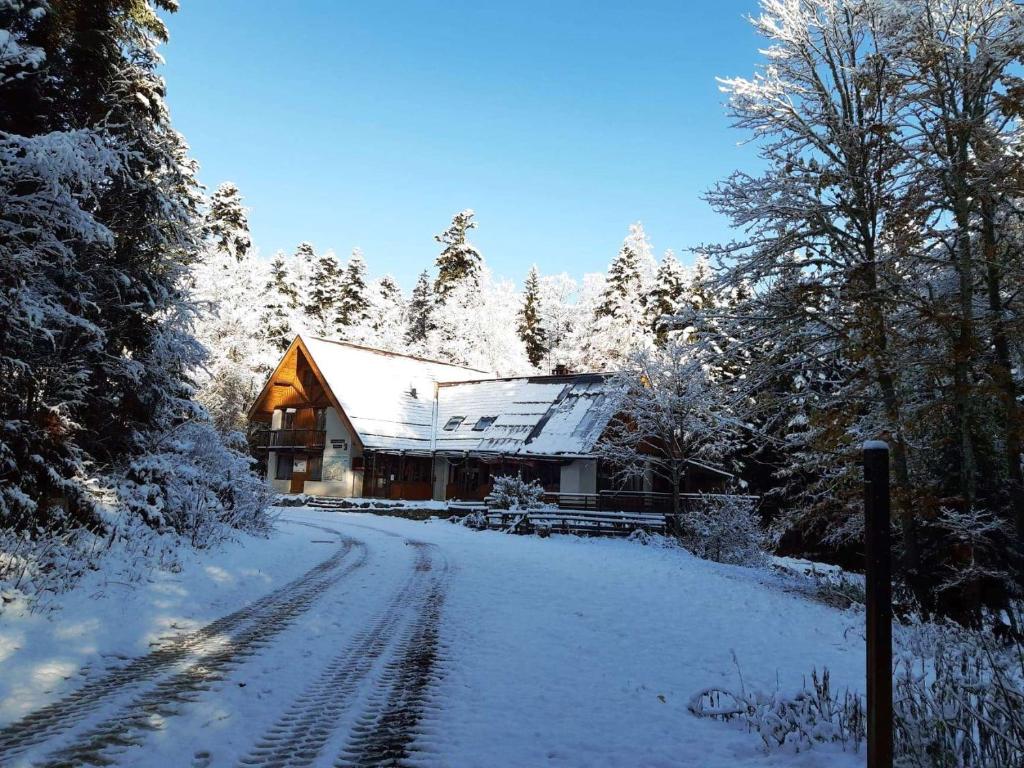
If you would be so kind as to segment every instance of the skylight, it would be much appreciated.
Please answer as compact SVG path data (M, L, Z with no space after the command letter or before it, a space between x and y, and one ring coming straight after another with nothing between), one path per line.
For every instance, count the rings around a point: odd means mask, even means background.
M453 431L460 426L465 419L465 416L455 416L450 418L443 428L446 431Z
M497 416L485 416L480 418L472 428L473 431L484 431L496 421Z

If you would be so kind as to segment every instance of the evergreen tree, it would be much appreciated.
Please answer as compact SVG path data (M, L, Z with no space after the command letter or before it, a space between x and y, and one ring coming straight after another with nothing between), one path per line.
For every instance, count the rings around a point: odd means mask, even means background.
M207 217L207 229L217 248L238 261L242 260L249 251L251 244L247 216L241 200L241 195L236 185L230 181L221 184L211 197Z
M434 326L433 316L435 305L435 301L428 272L422 271L412 292L408 308L408 323L405 338L407 344L416 348L422 348Z
M263 293L263 310L260 322L260 336L274 350L282 354L287 348L296 334L293 319L298 306L298 292L292 281L284 255L280 250L271 262Z
M648 320L655 335L655 341L662 346L669 335L669 327L661 319L665 317L675 315L679 310L679 306L686 288L686 273L672 251L668 250L664 255L656 273L654 285L648 306Z
M356 248L353 251L344 271L340 276L340 289L336 298L337 306L336 328L340 337L349 338L348 331L365 327L369 319L370 300L366 283L366 264L360 249Z
M406 332L406 303L400 287L390 275L385 275L375 282L370 291L370 307L369 336L365 341L374 347L400 352L405 348L404 339Z
M299 246L296 256L300 263L311 263L312 268L309 279L308 290L303 308L312 333L318 336L331 337L337 329L338 324L342 271L334 254L329 251L315 257L311 244L304 243Z
M642 282L638 255L630 244L626 241L608 268L605 288L601 302L595 313L595 317L619 317L633 314L640 304L647 304L642 294Z
M525 346L527 358L534 367L539 367L548 351L546 334L541 322L540 313L540 278L536 265L530 269L524 285L524 291L523 304L519 314L519 321L517 327L520 338Z
M189 296L189 272L202 248L201 195L186 145L169 123L157 47L168 35L157 9L173 13L177 4L169 0L97 0L87 3L0 3L0 104L0 257L2 284L17 287L0 297L0 373L6 382L0 401L0 518L36 532L53 517L104 528L89 491L89 475L135 473L165 445L185 463L192 443L180 440L172 450L161 441L171 429L209 430L202 408L194 401L191 374L202 364L205 352L189 331L196 309ZM204 510L186 509L193 498L170 493L174 473L151 473L140 486L108 477L126 507L155 525L185 525L225 511L238 498L234 486L203 500ZM239 458L210 430L204 447L230 464ZM199 476L198 484L223 482L209 473Z
M435 240L443 246L442 252L437 258L438 275L434 285L434 292L438 301L443 302L455 286L465 281L477 286L479 282L482 259L478 251L467 239L468 231L478 225L473 220L474 210L468 209L455 215L449 228L444 232L435 236Z

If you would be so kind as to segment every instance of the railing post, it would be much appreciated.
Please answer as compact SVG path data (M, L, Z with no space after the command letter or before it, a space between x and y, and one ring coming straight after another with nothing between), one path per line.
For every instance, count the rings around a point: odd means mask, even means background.
M867 691L867 768L891 768L893 760L892 645L892 601L890 532L889 446L883 441L867 441L863 450L865 521Z

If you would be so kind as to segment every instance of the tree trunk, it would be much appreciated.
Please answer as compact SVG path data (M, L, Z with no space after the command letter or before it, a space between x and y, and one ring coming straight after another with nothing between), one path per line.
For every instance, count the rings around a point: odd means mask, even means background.
M1005 413L1004 444L1005 460L1009 483L1009 496L1014 516L1017 538L1019 578L1024 577L1024 476L1020 462L1022 428L1020 407L1017 400L1018 394L1014 378L1009 336L1005 324L1002 296L1002 275L998 258L993 205L985 204L982 208L982 239L986 266L986 280L988 307L991 318L991 335L995 358L992 365L993 376L1001 396Z
M677 459L673 459L672 464L672 493L673 513L669 527L671 535L679 536L681 532L681 501L679 489L679 485L681 478L680 466L681 461Z

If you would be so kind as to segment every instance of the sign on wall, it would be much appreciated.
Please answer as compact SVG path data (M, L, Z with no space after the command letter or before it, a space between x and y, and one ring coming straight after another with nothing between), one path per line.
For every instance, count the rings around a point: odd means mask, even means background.
M322 476L325 481L337 481L344 480L346 471L348 468L348 460L343 456L333 457L325 454L322 472Z
M295 458L293 465L293 473L305 473L307 470L307 460L304 458Z

